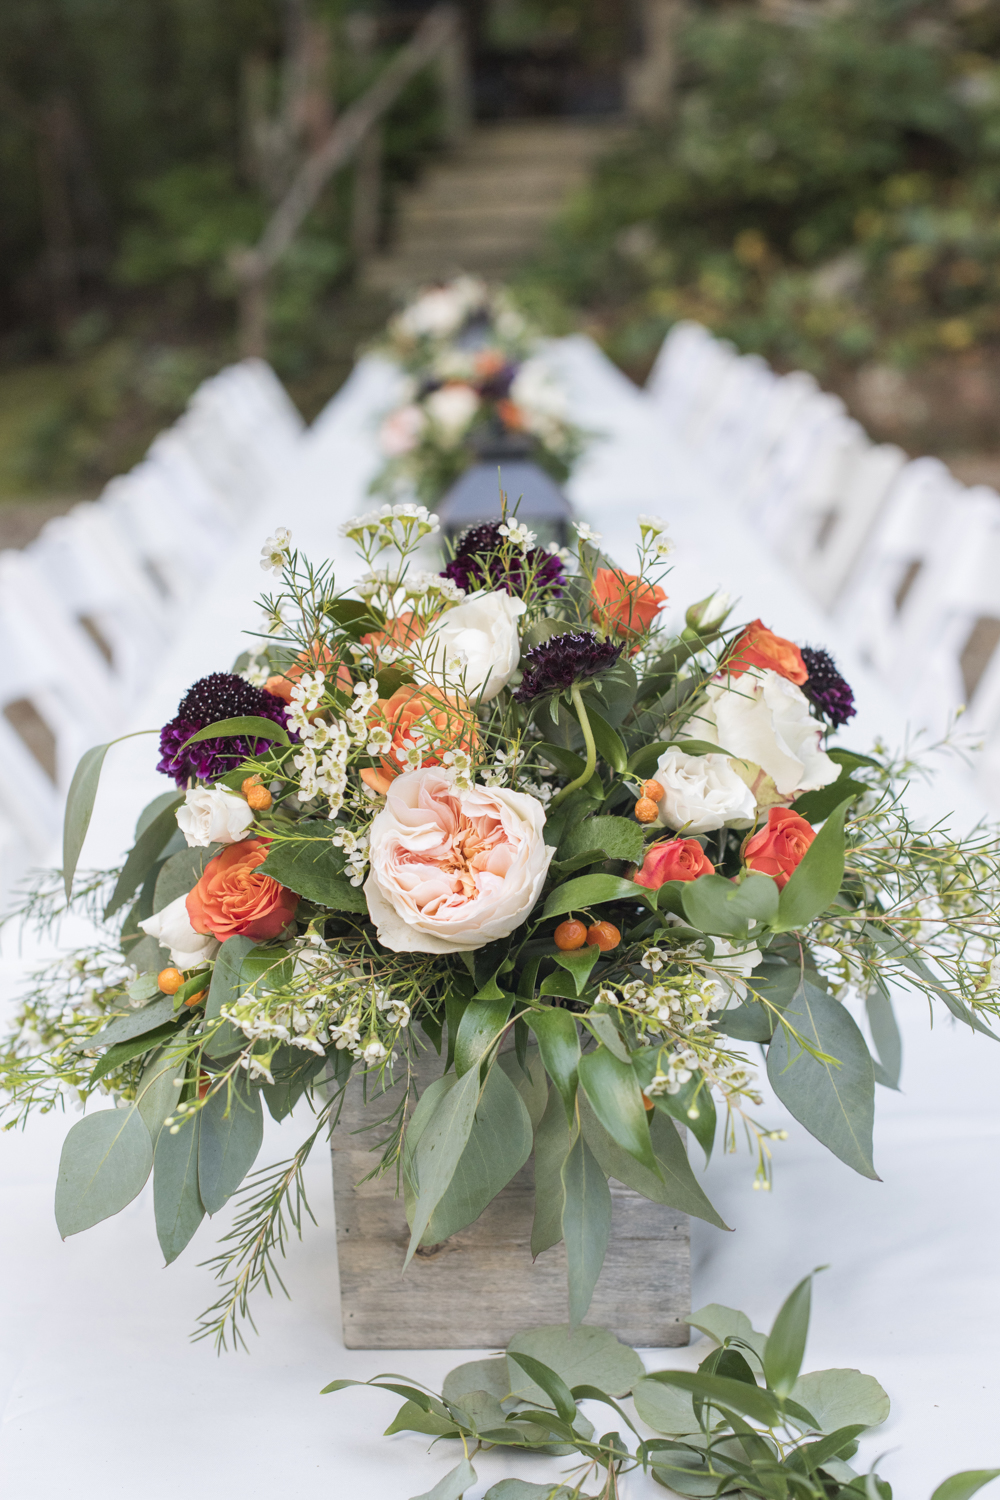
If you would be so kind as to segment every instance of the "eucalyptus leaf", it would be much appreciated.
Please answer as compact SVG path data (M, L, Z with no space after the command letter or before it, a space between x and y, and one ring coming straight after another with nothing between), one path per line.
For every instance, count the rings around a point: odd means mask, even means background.
M537 1049L531 1047L526 1056L523 1068L514 1052L502 1052L497 1059L498 1065L507 1075L525 1104L533 1131L537 1129L547 1106L549 1091L549 1083Z
M641 1164L609 1135L584 1096L580 1101L581 1120L586 1139L604 1172L649 1199L700 1218L722 1229L727 1228L705 1195L692 1169L676 1126L670 1118L658 1112L649 1121L650 1138L661 1175L656 1175Z
M790 1036L783 1025L776 1031L767 1053L767 1076L778 1097L801 1124L839 1158L862 1175L879 1181L872 1159L872 1137L874 1110L874 1068L864 1038L845 1006L804 980L784 1016L805 1040L836 1062L816 1060Z
M790 1395L799 1375L806 1345L810 1318L812 1279L811 1275L802 1279L785 1300L776 1317L766 1343L764 1354L764 1373L767 1385L781 1397Z
M506 1425L506 1413L499 1401L493 1394L483 1390L469 1390L461 1399L454 1402L455 1415L463 1420L463 1425L480 1434L484 1434L493 1431L500 1431L513 1440L514 1430Z
M627 1065L630 1060L630 1055L616 1024L613 1013L606 1008L594 1006L581 1020L599 1042L603 1044L618 1060Z
M409 1399L403 1404L390 1424L385 1430L385 1436L404 1431L414 1431L435 1437L446 1436L458 1437L458 1422L452 1416L442 1416L436 1411L430 1410Z
M174 1114L184 1082L185 1059L168 1046L154 1053L143 1072L138 1085L136 1103L147 1129L154 1149L165 1120Z
M532 1150L532 1128L526 1105L503 1068L496 1066L490 1070L475 1112L475 1118L466 1143L448 1183L433 1209L424 1232L424 1243L439 1243L476 1220L486 1207L526 1162ZM426 1139L426 1128L418 1144L416 1155L417 1173L421 1172L418 1155ZM456 1092L465 1084L462 1078L452 1092Z
M183 802L183 798L179 796L173 798L143 830L128 855L103 914L105 921L119 910L144 881L173 835L177 831L176 812Z
M153 1031L174 1018L173 996L162 996L150 1004L109 1021L101 1030L88 1040L88 1048L110 1046ZM159 993L154 980L154 993Z
M570 1322L574 1328L581 1323L592 1301L593 1293L603 1265L610 1233L612 1209L610 1190L605 1176L581 1134L578 1134L562 1167L561 1176L565 1195L562 1218L563 1236L566 1245Z
M653 1380L639 1379L632 1392L637 1413L642 1420L656 1432L668 1436L681 1436L700 1432L700 1423L695 1413L691 1394Z
M721 1345L727 1338L740 1340L751 1347L762 1360L767 1336L755 1330L746 1314L719 1304L712 1303L692 1312L687 1319L689 1325L704 1333Z
M471 1069L445 1094L441 1096L419 1139L412 1157L411 1172L416 1195L411 1234L404 1264L404 1271L424 1236L433 1214L453 1178L473 1128L480 1091L478 1069ZM526 1117L523 1104L517 1100Z
M832 1432L853 1422L872 1427L880 1425L889 1417L890 1399L876 1379L855 1369L830 1369L808 1373L799 1377L790 1393L793 1400L805 1407L815 1416L821 1431Z
M501 993L501 999L481 999L475 996L466 1007L459 1023L455 1044L455 1067L459 1076L480 1063L502 1033L509 1019L513 1003L512 998Z
M95 1064L88 1079L88 1087L92 1087L102 1078L115 1071L132 1058L152 1049L175 1036L179 1027L173 1022L169 1022L139 1036L115 1043Z
M593 1500L593 1498L577 1490L558 1484L538 1484L515 1478L507 1478L492 1486L485 1494L484 1500Z
M525 1019L537 1038L544 1067L560 1092L567 1115L571 1115L575 1104L581 1050L576 1020L570 1012L554 1006L525 1013Z
M137 1107L133 1105L127 1108L106 1110L86 1115L72 1126L63 1144L60 1157L55 1196L55 1217L62 1239L80 1232L117 1213L136 1197L147 1180L153 1159L153 1151L149 1133Z
M535 1205L530 1247L533 1259L560 1242L563 1236L562 1220L565 1194L561 1173L575 1137L557 1089L553 1086L549 1091L546 1109L536 1129L534 1144Z
M198 1190L198 1153L201 1123L200 1113L186 1120L174 1135L170 1129L160 1130L153 1159L154 1174L154 1213L158 1239L167 1264L172 1263L187 1245L199 1226L205 1212Z
M1000 1476L1000 1469L964 1471L950 1477L937 1487L930 1500L968 1500L984 1486Z
M508 1353L527 1354L557 1373L570 1390L582 1385L597 1386L610 1396L621 1398L628 1394L645 1373L642 1361L632 1348L621 1342L608 1330L587 1325L573 1328L565 1324L541 1326L516 1334L508 1345ZM543 1392L519 1367L509 1364L510 1389L524 1401L543 1402Z
M465 1458L429 1491L411 1498L414 1500L460 1500L468 1488L477 1483L477 1475L469 1460Z
M154 912L159 912L179 897L185 896L192 890L216 851L216 846L183 849L166 860L161 869L156 881L153 904Z
M198 1188L203 1205L210 1215L218 1211L241 1184L257 1157L263 1139L263 1113L259 1089L252 1086L245 1071L238 1070L230 1086L218 1086L206 1099L200 1112L201 1125L198 1152Z
M610 1049L601 1044L596 1050L582 1054L578 1066L579 1079L590 1103L605 1129L619 1145L659 1179L660 1173L650 1139L647 1115L638 1081L630 1065L614 1055Z
M902 1041L890 996L882 991L877 985L873 985L866 998L866 1007L869 1025L885 1077L884 1081L889 1088L898 1089L902 1062Z
M83 755L75 770L67 796L63 828L63 878L67 901L71 898L74 877L91 818L105 756L112 742L91 748Z
M510 1376L506 1356L502 1356L466 1362L450 1371L445 1377L442 1388L442 1395L445 1402L461 1404L462 1397L473 1391L487 1392L500 1402L507 1400L511 1394Z

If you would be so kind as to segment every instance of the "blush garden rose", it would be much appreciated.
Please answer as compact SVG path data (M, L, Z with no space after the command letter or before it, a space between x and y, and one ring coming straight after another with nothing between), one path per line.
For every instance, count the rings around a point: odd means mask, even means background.
M363 890L381 943L396 952L450 953L470 952L511 933L533 909L555 851L544 843L545 813L541 803L530 795L502 788L458 789L454 771L429 767L399 775L389 788L384 809L372 821L370 839L371 872Z

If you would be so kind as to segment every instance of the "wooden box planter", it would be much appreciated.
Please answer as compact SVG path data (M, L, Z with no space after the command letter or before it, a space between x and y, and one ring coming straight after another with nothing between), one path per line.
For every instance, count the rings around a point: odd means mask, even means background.
M568 1320L564 1246L558 1245L532 1262L529 1248L534 1207L533 1164L531 1158L474 1224L437 1246L419 1248L404 1276L402 1272L409 1235L402 1196L396 1196L396 1172L362 1183L377 1159L368 1149L379 1134L363 1127L390 1114L397 1097L396 1089L363 1102L360 1081L352 1078L333 1140L333 1167L344 1344L350 1349L501 1348L521 1329ZM685 1319L690 1309L689 1223L685 1214L652 1202L612 1180L613 1220L607 1256L586 1322L607 1328L630 1345L660 1347L686 1344L690 1335ZM441 1062L433 1053L418 1070L428 1082L440 1072Z

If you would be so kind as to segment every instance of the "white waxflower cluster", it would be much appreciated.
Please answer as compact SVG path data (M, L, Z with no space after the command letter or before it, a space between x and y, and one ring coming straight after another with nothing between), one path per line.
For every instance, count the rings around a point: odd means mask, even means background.
M292 532L287 528L278 526L273 536L267 538L261 550L260 566L264 571L280 577L287 562L291 544Z
M352 886L358 887L363 884L368 865L370 832L367 828L357 833L347 829L340 830L334 834L332 841L335 846L343 848L347 857L345 872Z
M516 768L524 760L524 752L516 747L509 751L498 750L495 755L493 765L484 773L485 786L494 787L506 786Z
M524 552L529 551L534 545L537 539L536 534L530 530L525 524L515 521L501 523L499 533Z
M448 577L416 569L400 577L397 569L383 568L371 568L354 586L357 593L379 606L388 614L397 614L409 604L425 603L429 608L435 608L440 604L459 604L466 598L465 592Z
M375 544L376 550L390 546L407 549L413 545L414 541L437 532L440 524L436 516L432 516L424 506L409 501L392 505L386 504L359 517L352 518L341 527L341 535L361 543Z
M349 755L352 747L364 746L369 736L368 715L378 698L378 685L374 679L354 684L354 707L346 712L343 717L329 722L317 715L323 701L325 686L325 673L319 670L313 674L303 674L292 690L288 722L299 734L301 743L292 761L299 774L298 796L301 802L308 802L321 795L329 801L328 817L335 818L344 805Z
M576 528L577 537L580 542L599 543L602 539L602 534L593 530L587 523L577 523Z
M647 1095L676 1092L700 1069L709 1085L717 1088L727 1100L743 1093L758 1101L750 1091L756 1077L741 1057L726 1050L711 1023L711 1014L725 1005L727 998L713 978L691 973L666 976L655 984L637 980L599 990L597 1001L627 1010L640 1024L640 1029L651 1039L667 1037L671 1046L665 1073L660 1062L652 1085L646 1088Z
M661 518L647 515L638 515L638 521L641 538L641 551L646 554L651 554L659 560L666 560L675 551L675 545L668 532L667 525Z
M471 790L474 783L472 759L468 752L461 749L450 749L440 756L442 764L456 771L455 786L460 790Z

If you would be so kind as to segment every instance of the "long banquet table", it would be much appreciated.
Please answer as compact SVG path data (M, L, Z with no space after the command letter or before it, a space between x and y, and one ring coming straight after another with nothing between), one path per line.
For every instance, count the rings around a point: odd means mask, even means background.
M52 1190L67 1117L50 1115L0 1139L0 1403L0 1493L14 1500L135 1496L147 1500L232 1493L254 1500L316 1488L402 1500L426 1490L459 1458L415 1435L378 1436L394 1411L393 1398L362 1391L319 1397L328 1380L394 1370L434 1383L466 1356L455 1351L347 1352L340 1335L329 1158L318 1147L306 1173L317 1223L290 1249L286 1280L292 1301L258 1299L249 1352L216 1357L209 1345L188 1342L197 1315L213 1296L204 1260L228 1219L224 1210L167 1272L155 1241L150 1186L121 1215L61 1244L52 1214ZM894 1399L891 1419L861 1449L905 1500L923 1500L946 1473L1000 1462L994 1350L1000 1337L1000 1192L1000 1055L994 1043L936 1015L932 1034L924 1009L904 997L900 1008L905 1045L903 1093L879 1092L875 1160L884 1181L863 1181L827 1154L766 1094L761 1117L790 1133L775 1149L773 1192L753 1192L749 1157L716 1155L704 1183L733 1234L692 1221L694 1306L714 1300L743 1308L765 1329L791 1284L817 1264L831 1267L818 1279L807 1367L854 1366L878 1376ZM628 568L634 516L652 510L668 518L679 549L669 589L678 608L722 585L741 595L740 615L761 615L777 632L831 648L857 690L860 712L847 741L863 749L876 734L898 741L905 729L884 690L832 638L823 618L699 474L693 456L666 442L640 395L583 339L551 347L581 421L604 434L569 487L581 516L603 533L605 550ZM306 438L299 464L213 582L136 711L134 729L159 726L195 677L230 665L256 621L252 601L266 584L257 561L265 531L286 524L307 553L334 556L344 583L353 563L337 524L369 503L365 492L375 464L374 421L395 390L393 371L373 358L364 361ZM140 737L113 750L83 863L114 862L129 841L137 811L164 786L153 770L152 739ZM983 812L959 767L915 793L931 816L946 803L966 826ZM481 1481L469 1500L505 1474L552 1481L563 1461L486 1455L475 1460ZM309 1127L303 1106L280 1127L268 1122L261 1162L288 1156ZM20 958L8 938L0 981L9 1005L26 968L47 951L26 937ZM648 1366L693 1368L706 1350L650 1351ZM623 1490L633 1500L665 1492L637 1474Z

